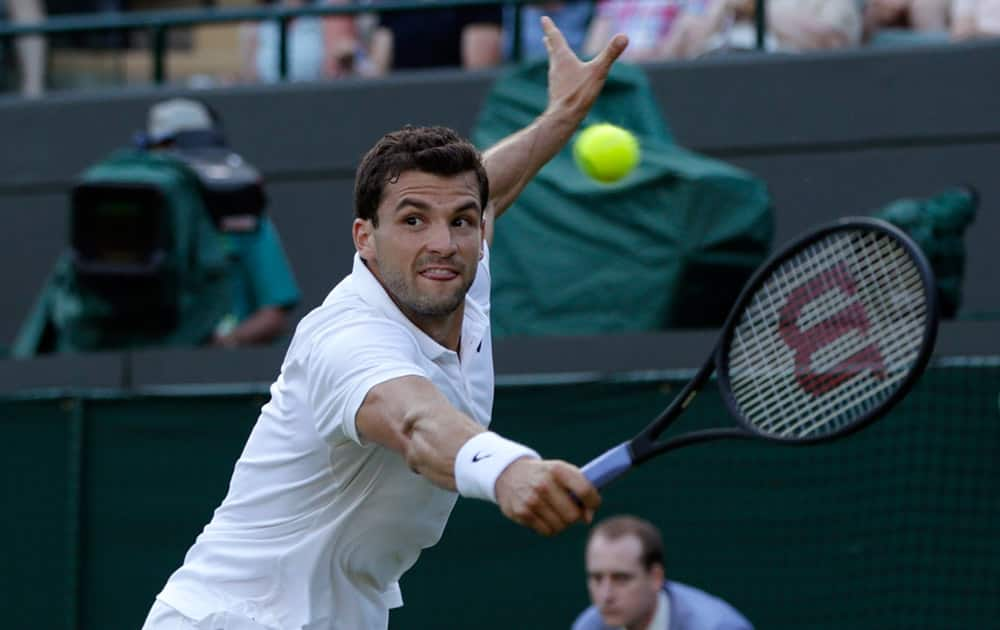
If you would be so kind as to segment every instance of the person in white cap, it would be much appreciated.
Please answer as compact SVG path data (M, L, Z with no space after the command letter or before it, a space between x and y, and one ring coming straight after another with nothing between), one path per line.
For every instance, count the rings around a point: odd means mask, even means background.
M224 232L219 235L223 246L235 264L230 279L232 291L231 309L218 324L210 343L216 347L231 348L269 343L286 333L289 325L289 315L300 299L300 293L273 221L265 214L255 224L255 229L249 232ZM151 150L174 150L179 157L191 157L201 150L227 147L220 118L207 104L191 98L172 98L153 105L149 110L146 133L141 142ZM226 159L232 159L232 153L226 151Z

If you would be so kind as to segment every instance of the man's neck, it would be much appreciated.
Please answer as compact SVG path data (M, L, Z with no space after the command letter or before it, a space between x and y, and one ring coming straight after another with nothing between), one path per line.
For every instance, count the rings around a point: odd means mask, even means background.
M442 346L457 353L459 349L464 311L464 302L452 313L444 317L423 318L403 310L404 315L418 328Z
M626 626L625 630L661 630L669 625L666 621L667 610L664 607L666 594L661 591L656 598L654 605L649 612L633 624ZM656 623L662 611L664 614L664 624Z
M465 304L463 300L453 312L447 315L437 316L423 316L413 311L398 301L394 294L386 285L376 267L372 266L362 258L362 262L371 273L390 299L404 316L419 329L439 344L448 349L458 353L464 315Z

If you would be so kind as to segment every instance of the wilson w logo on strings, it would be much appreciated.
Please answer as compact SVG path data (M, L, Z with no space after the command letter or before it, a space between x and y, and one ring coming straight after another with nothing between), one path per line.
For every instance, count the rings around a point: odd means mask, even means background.
M887 376L885 362L876 343L863 344L867 339L870 326L870 320L863 304L855 299L803 331L799 324L800 315L810 303L831 291L838 290L847 296L856 297L857 293L856 281L844 263L839 263L793 290L779 314L779 332L783 340L795 353L796 380L804 390L816 398L823 395L863 372L870 371L875 378L883 379ZM849 334L859 335L863 345L832 367L822 372L813 369L812 363L815 353Z

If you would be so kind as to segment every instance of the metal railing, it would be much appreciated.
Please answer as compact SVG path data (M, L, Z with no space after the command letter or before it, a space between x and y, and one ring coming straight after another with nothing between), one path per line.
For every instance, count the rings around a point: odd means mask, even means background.
M161 85L166 79L165 61L168 29L179 27L245 22L276 21L279 27L278 68L281 79L287 78L289 63L287 45L289 23L295 18L303 16L340 16L415 9L419 10L471 6L496 5L512 5L516 8L513 28L513 59L520 59L521 35L521 6L539 4L545 0L436 0L432 3L422 0L394 0L369 4L353 3L337 5L316 5L293 7L280 6L256 8L214 8L164 11L112 12L55 16L41 22L29 24L0 23L0 41L23 35L45 35L93 32L149 31L151 35L152 81ZM766 30L766 0L755 0L756 47L763 50Z

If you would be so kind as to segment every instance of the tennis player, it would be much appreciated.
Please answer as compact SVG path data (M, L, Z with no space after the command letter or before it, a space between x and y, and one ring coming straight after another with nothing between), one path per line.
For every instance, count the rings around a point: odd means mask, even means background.
M648 521L624 514L604 520L591 530L586 547L586 562L588 589L593 605L580 614L571 630L609 630L621 628L628 630L753 630L750 622L725 601L691 586L665 579L664 556L662 538L657 528Z
M580 520L590 522L601 497L576 467L564 462L541 459L534 450L489 431L494 385L489 318L490 300L489 249L494 223L541 167L565 145L594 103L614 62L628 43L624 36L615 37L594 61L580 62L549 18L541 19L550 60L548 108L535 122L479 155L472 145L447 128L405 128L382 137L360 162L355 187L353 236L357 251L352 272L297 327L276 382L236 465L226 498L155 601L144 626L146 630L197 628L204 630L355 630L387 628L389 609L403 604L397 580L416 560L421 550L437 543L458 495L496 502L505 516L544 535L553 535Z

